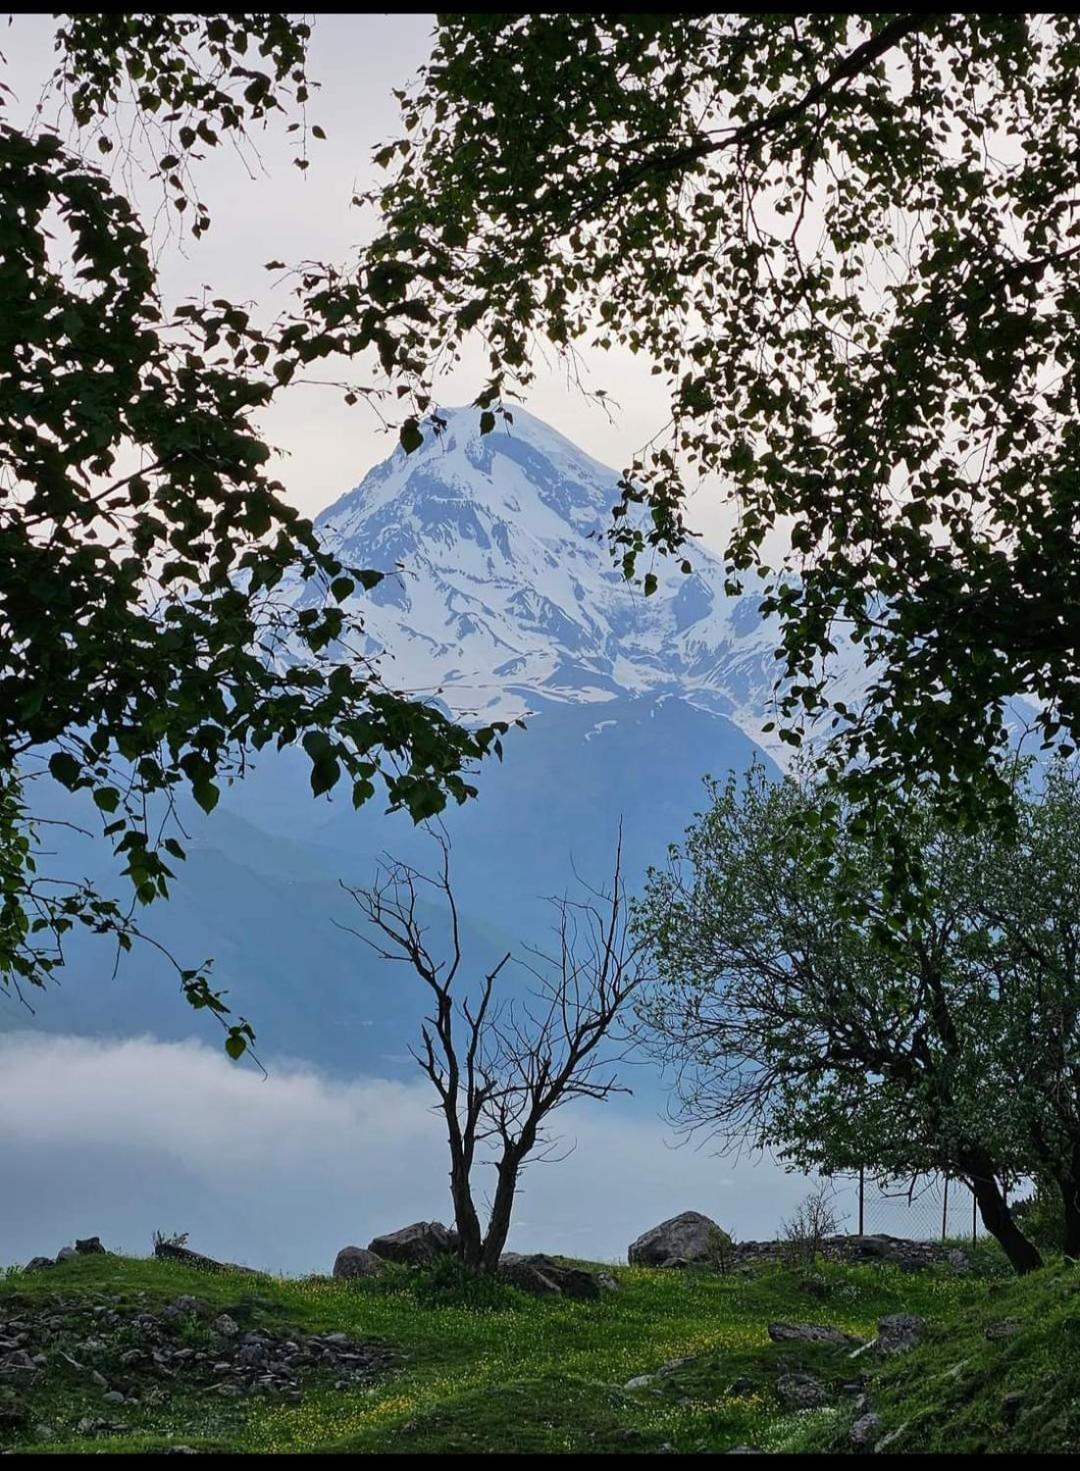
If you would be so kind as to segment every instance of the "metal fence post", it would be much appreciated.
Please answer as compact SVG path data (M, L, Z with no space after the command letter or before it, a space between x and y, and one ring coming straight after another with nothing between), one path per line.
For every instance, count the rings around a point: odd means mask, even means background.
M944 1176L944 1184L942 1214L942 1223L941 1238L943 1242L947 1239L948 1190L949 1192L949 1176L947 1171Z
M858 1191L858 1235L861 1237L864 1233L864 1208L865 1200L864 1167L860 1166L859 1172Z

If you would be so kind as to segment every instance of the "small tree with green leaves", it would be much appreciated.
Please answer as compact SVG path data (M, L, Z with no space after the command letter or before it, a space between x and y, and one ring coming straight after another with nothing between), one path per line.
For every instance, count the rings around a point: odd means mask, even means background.
M686 1126L710 1129L729 1145L750 1139L803 1167L831 1171L863 1167L891 1177L946 1170L972 1188L985 1224L1021 1272L1039 1264L1039 1254L1008 1212L1002 1183L1025 1175L1057 1182L1067 1203L1067 1250L1080 1247L1080 1215L1076 1214L1080 1101L1080 796L1075 772L1059 767L1047 774L1041 793L1022 775L1017 781L1018 834L1009 840L984 833L961 834L942 823L932 790L914 801L904 839L919 846L928 876L917 920L896 903L890 874L857 812L841 808L833 814L840 840L828 859L806 838L836 794L810 781L769 782L761 770L710 790L711 806L672 852L667 871L653 871L634 921L652 953L656 982L639 1008L652 1049L673 1070L677 1114Z

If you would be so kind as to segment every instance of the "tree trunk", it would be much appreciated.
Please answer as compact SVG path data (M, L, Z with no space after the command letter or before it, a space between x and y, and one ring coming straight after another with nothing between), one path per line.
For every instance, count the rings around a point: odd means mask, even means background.
M455 1160L451 1170L451 1190L455 1213L455 1226L459 1239L458 1253L465 1265L475 1269L481 1265L482 1253L482 1239L479 1219L472 1199L468 1173L463 1162Z
M1074 1146L1072 1153L1071 1167L1063 1170L1058 1176L1057 1182L1062 1196L1064 1215L1064 1254L1068 1257L1074 1259L1080 1258L1080 1142Z
M1005 1199L988 1161L980 1160L973 1162L968 1161L964 1173L975 1196L983 1223L998 1242L1016 1273L1021 1276L1040 1267L1044 1264L1039 1250L1020 1230L1011 1217Z
M498 1161L498 1182L487 1233L483 1247L482 1271L491 1274L495 1274L508 1234L521 1161L515 1156L510 1156Z

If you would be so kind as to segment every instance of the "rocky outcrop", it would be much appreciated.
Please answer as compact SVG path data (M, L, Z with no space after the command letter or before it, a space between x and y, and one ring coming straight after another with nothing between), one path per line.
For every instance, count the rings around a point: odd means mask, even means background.
M237 1264L221 1262L190 1250L186 1247L160 1240L155 1243L154 1256L160 1259L176 1261L205 1271L242 1273L248 1275L259 1275L255 1269Z
M458 1243L457 1234L438 1221L428 1222L418 1222L394 1232L376 1237L369 1243L368 1250L380 1258L408 1265L422 1265L455 1251Z
M41 1301L0 1306L0 1381L19 1392L33 1388L53 1368L74 1377L89 1396L99 1395L103 1407L159 1404L168 1384L180 1377L192 1389L226 1398L252 1394L279 1394L298 1400L305 1377L320 1370L339 1390L364 1385L385 1371L392 1361L392 1353L381 1341L355 1340L343 1333L288 1334L252 1325L254 1310L249 1302L240 1302L225 1312L216 1312L204 1300L186 1295L159 1309L123 1307L117 1294L97 1299L53 1293Z
M355 1246L346 1246L336 1255L332 1276L339 1279L372 1278L381 1275L386 1269L386 1261L371 1250Z
M715 1266L731 1248L731 1239L719 1225L701 1213L689 1211L670 1219L642 1234L628 1248L628 1260L631 1265L652 1267Z
M860 1347L866 1342L862 1338L831 1326L811 1323L776 1323L769 1323L767 1330L769 1338L775 1343L825 1343L847 1348Z
M597 1274L560 1263L545 1254L524 1255L506 1252L500 1260L497 1273L500 1280L530 1294L542 1296L561 1296L574 1299L589 1300L599 1299L605 1289Z
M733 1267L773 1264L785 1260L791 1249L789 1243L780 1240L731 1243L721 1228L696 1212L688 1212L644 1234L628 1249L628 1259L632 1265L655 1266L720 1265L729 1270ZM893 1265L904 1271L917 1271L943 1265L958 1273L966 1273L970 1268L969 1258L962 1250L932 1241L918 1241L884 1235L838 1235L823 1238L819 1252L827 1260L853 1264L878 1263ZM693 1242L697 1233L714 1243L712 1251L687 1252L681 1249L681 1240ZM707 1236L710 1229L720 1233L720 1238Z

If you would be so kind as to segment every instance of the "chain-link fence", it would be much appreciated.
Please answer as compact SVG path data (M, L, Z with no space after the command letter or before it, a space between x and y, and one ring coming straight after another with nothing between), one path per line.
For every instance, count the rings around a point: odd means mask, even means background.
M915 1181L882 1181L864 1171L832 1176L831 1204L838 1217L844 1219L841 1229L858 1234L884 1234L911 1240L974 1240L986 1234L971 1191L964 1182L942 1175L923 1176Z

